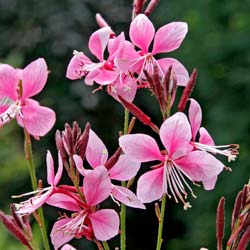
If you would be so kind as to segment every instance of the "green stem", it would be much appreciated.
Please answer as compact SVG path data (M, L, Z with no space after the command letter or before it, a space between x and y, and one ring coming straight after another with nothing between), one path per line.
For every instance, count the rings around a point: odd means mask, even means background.
M162 235L164 219L166 203L166 194L164 193L162 197L161 206L161 210L159 222L158 231L157 243L156 250L160 250L161 249L161 245L163 240L162 239Z
M120 218L121 228L120 246L120 248L121 250L125 250L126 248L126 206L123 204L121 204ZM128 130L129 122L129 113L128 109L125 108L124 111L124 129L123 133L124 135L127 134ZM126 187L126 182L124 181L122 181L122 186L125 187Z
M110 250L108 243L106 241L102 241L102 242L104 249L105 250Z
M26 129L24 129L25 139L25 155L28 162L29 169L31 180L33 191L36 191L38 188L37 180L36 175L33 159L32 147L31 140L30 136ZM50 248L46 230L44 216L42 207L38 209L38 214L40 218L40 222L39 224L42 237L45 250L50 250Z

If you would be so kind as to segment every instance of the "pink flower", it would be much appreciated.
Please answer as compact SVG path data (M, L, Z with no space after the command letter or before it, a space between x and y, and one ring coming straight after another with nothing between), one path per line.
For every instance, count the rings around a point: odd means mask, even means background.
M57 221L54 225L51 232L51 240L55 250L75 237L80 238L84 235L87 239L91 240L96 239L101 241L105 241L117 235L119 230L119 215L112 209L103 209L97 210L99 204L107 198L111 191L111 187L107 172L105 168L102 166L95 169L85 176L83 182L83 188L86 204L81 203L70 196L64 194L56 193L50 198L49 204L55 206L75 212L72 216L72 218L64 218Z
M11 120L16 117L19 125L26 128L28 132L36 138L43 136L52 128L55 122L55 115L54 111L46 107L40 106L38 102L30 98L31 97L41 92L44 87L47 80L48 74L47 66L45 60L40 58L31 63L23 69L15 69L9 65L3 64L0 65L0 125L7 123Z
M213 139L210 135L208 131L203 127L201 127L202 115L201 107L197 101L193 99L190 99L189 116L192 132L192 144L195 148L195 149L207 152L214 154L218 154L226 156L228 158L228 162L233 161L236 159L238 152L237 150L239 146L237 144L233 144L216 146ZM204 181L203 182L204 188L208 190L213 189L215 185L217 180L217 176L216 176L212 178L212 179ZM197 135L199 130L199 141L195 142Z
M31 214L45 203L46 203L52 194L56 191L57 187L56 187L59 182L62 175L63 169L63 165L61 157L59 153L58 154L58 169L56 174L55 176L54 169L54 162L50 152L48 150L46 159L47 165L47 182L50 186L46 188L40 189L34 192L26 193L28 194L21 195L21 197L24 196L32 194L37 193L37 195L19 204L15 204L16 212L18 214Z
M142 134L131 134L120 137L119 142L125 154L133 160L142 162L155 161L160 161L160 163L152 167L152 170L142 175L138 180L137 193L138 198L143 202L151 202L160 199L164 193L173 196L177 203L179 198L184 204L184 210L191 206L186 200L187 196L186 187L194 197L193 192L186 179L193 181L205 181L217 176L222 170L224 165L214 157L206 152L197 150L193 150L193 147L190 143L192 136L190 125L185 114L179 112L164 121L160 129L160 139L166 150L160 151L160 150L155 140L150 136Z
M163 26L155 33L155 29L152 23L145 14L139 14L132 22L130 26L129 35L132 43L140 49L139 53L135 51L131 45L125 44L119 53L115 61L118 67L125 72L129 70L133 72L137 72L139 74L139 78L143 78L143 70L147 70L149 74L153 75L154 69L153 71L154 65L157 65L161 76L162 78L171 64L177 79L177 84L181 86L185 86L188 81L188 73L184 66L177 60L172 58L167 58L156 60L154 56L157 54L170 52L178 49L181 44L187 33L188 28L186 23L182 22L173 22ZM149 47L153 40L154 40L152 52L149 52Z
M108 159L108 152L106 147L99 137L93 132L95 131L90 130L88 142L86 152L86 158L91 167L94 169L105 166ZM129 159L126 155L121 155L116 163L109 169L104 168L110 180L126 181L132 179L137 173L140 167L140 163ZM111 184L111 196L112 198L121 202L131 207L140 208L144 209L145 207L138 199L134 193L127 188ZM74 158L78 171L84 176L87 176L91 170L87 170L83 168L83 162L80 156L75 155Z
M68 244L64 245L61 249L62 250L77 250L75 248Z

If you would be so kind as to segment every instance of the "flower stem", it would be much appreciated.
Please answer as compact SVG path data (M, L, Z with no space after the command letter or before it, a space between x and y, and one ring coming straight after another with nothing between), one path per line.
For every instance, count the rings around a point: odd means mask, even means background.
M38 187L35 169L33 159L32 147L31 140L30 136L26 129L24 129L25 141L24 150L25 148L25 155L26 159L28 162L29 169L31 180L33 191L36 191ZM42 207L38 209L38 214L40 218L40 222L39 224L45 250L50 250L50 248L46 230L44 216Z
M161 249L161 245L163 240L162 239L162 235L164 219L166 203L166 194L164 193L162 197L161 206L161 210L159 223L158 230L157 243L156 250L160 250Z
M108 243L106 241L102 241L102 242L104 249L105 250L110 250Z
M121 204L120 218L121 226L120 246L120 248L121 250L125 250L126 248L126 206L123 204ZM129 119L129 113L128 109L125 108L124 111L124 129L123 133L124 135L128 133ZM122 186L125 187L126 187L126 182L124 181L122 181Z

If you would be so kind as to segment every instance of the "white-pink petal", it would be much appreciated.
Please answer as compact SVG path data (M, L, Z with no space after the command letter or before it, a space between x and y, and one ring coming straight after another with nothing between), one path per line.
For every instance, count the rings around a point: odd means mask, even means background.
M73 155L73 158L77 169L82 176L84 176L92 171L93 170L88 169L84 169L83 165L83 161L81 157L77 155Z
M112 187L108 174L108 172L104 166L99 166L85 176L83 181L84 193L87 203L89 206L93 206L98 204L105 200L109 196L112 189Z
M58 221L54 224L50 235L52 244L53 244L55 250L57 250L63 245L68 242L72 239L74 238L74 234L66 233L61 229L64 225L71 221L71 219L70 218L66 218Z
M154 54L170 52L179 48L186 35L188 31L188 27L186 23L182 22L173 22L163 26L159 29L157 31L155 35L154 43L152 52L153 56Z
M119 140L119 144L125 154L133 160L135 161L144 162L152 161L156 160L160 160L160 161L164 159L155 140L150 136L143 134L128 134L130 135L125 135L120 137Z
M47 183L51 185L52 187L54 184L54 162L51 154L50 151L47 151L46 159L47 171Z
M200 138L199 139L199 143L201 143L205 145L209 145L214 146L215 144L213 139L207 130L203 127L201 127L199 131Z
M179 86L186 86L188 82L189 78L189 76L188 72L181 62L173 58L164 58L157 60L157 61L161 68L164 74L166 74L170 66L172 66L172 71L176 78L178 87Z
M133 44L140 48L144 53L147 53L148 51L149 46L153 39L155 34L155 29L152 23L148 18L148 17L143 14L138 14L135 19L131 22L130 26L129 35L131 40Z
M102 141L93 130L90 130L89 133L89 137L86 152L86 158L89 164L94 168L98 166L103 165L105 164L108 158L108 152L106 147Z
M224 166L220 161L210 154L204 151L200 151L196 150L197 151L193 151L187 155L177 160L175 160L175 164L188 176L194 181L205 181L215 177L223 170Z
M107 46L109 39L111 31L110 27L106 27L99 29L93 33L90 37L88 45L91 52L94 55L101 61L103 60L104 51Z
M145 203L149 203L153 201L158 200L162 197L163 193L166 192L165 187L165 182L164 178L166 178L163 167L160 167L160 168L152 170L142 175L139 179L137 185L137 196L141 202Z
M213 190L217 181L217 178L219 177L216 176L208 180L202 182L203 185L205 190Z
M134 193L127 188L120 186L114 186L114 187L112 190L112 194L114 198L127 206L137 208L144 209L146 208L144 204L140 201Z
M68 244L64 245L61 249L62 250L75 250L77 249Z
M194 142L195 140L196 136L201 125L202 117L202 113L201 108L199 104L195 99L191 98L190 100L190 104L188 112L189 112L189 120L191 125L192 133L192 138Z
M44 87L46 83L48 76L48 72L47 65L44 59L43 58L39 58L28 65L22 70L22 99L24 99L35 95L39 93Z
M52 109L45 107L39 105L39 103L31 99L27 99L25 100L25 104L26 105L22 106L21 111L22 115L17 115L17 120L20 126L24 126L30 134L36 137L44 136L45 135L51 130L54 125L56 119L55 117L55 113Z
M109 175L110 179L112 179L122 181L126 181L132 179L136 175L139 170L140 166L140 162L131 160L127 155L121 155L118 160L116 164L109 170Z
M97 239L101 241L105 241L110 239L117 235L119 231L119 217L115 210L111 209L103 209L89 215L89 218L92 224L94 234L96 238Z
M59 182L61 178L63 171L63 165L62 158L59 151L58 152L58 169L54 179L54 186L58 185Z
M188 153L191 149L189 143L191 139L191 130L190 125L186 116L184 113L179 112L166 119L164 122L161 126L160 131L160 136L161 140L167 151L169 158L170 156L173 160L174 159L178 158Z
M119 51L120 47L122 47L125 41L125 37L123 32L118 36L114 38L110 39L109 38L108 46L108 50L109 54L108 61L113 61Z

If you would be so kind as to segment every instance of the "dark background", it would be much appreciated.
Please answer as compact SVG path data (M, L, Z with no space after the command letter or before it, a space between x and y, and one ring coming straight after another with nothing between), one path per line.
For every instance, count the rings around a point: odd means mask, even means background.
M238 160L227 165L233 168L233 173L224 171L220 176L214 191L206 192L201 188L193 187L198 199L190 198L193 208L185 212L180 204L175 204L172 200L168 200L164 230L164 242L163 249L174 250L193 250L205 246L211 250L216 248L215 233L215 220L217 203L222 195L226 197L226 238L228 238L231 212L236 194L249 179L250 123L250 66L250 0L214 0L192 1L186 0L162 1L151 16L156 28L172 21L186 21L189 26L189 32L184 42L179 50L168 55L179 59L191 73L193 67L198 69L198 81L193 95L201 104L203 111L203 124L215 139L217 144L239 143L241 148ZM45 0L40 1L32 0L0 0L0 62L22 68L36 58L44 56L51 72L48 82L43 92L36 97L42 105L52 107L57 112L57 123L51 132L39 141L33 141L34 154L39 178L46 180L46 170L45 157L47 148L55 154L54 132L58 129L62 130L65 122L71 123L76 120L83 128L87 121L91 122L92 127L108 146L110 153L117 147L117 135L123 124L123 108L103 91L92 94L93 87L88 87L81 81L71 81L65 78L65 72L74 48L89 55L87 44L89 36L98 28L95 22L95 13L100 12L106 19L117 34L125 30L127 39L133 1L118 0L92 1L63 0L59 1ZM14 121L0 129L0 208L7 213L11 195L23 193L31 190L27 167L24 159L22 131ZM128 250L150 250L155 248L157 227L153 204L145 211L128 209ZM160 115L154 98L146 91L141 91L135 101L145 112L151 115L156 124L160 124ZM9 250L24 249L0 225L0 248ZM79 249L97 249L94 245L83 239L72 243ZM56 209L45 208L46 217L50 219L49 229L57 215ZM150 132L146 127L136 124L134 132ZM113 250L118 243L111 244ZM39 233L34 233L39 240Z

